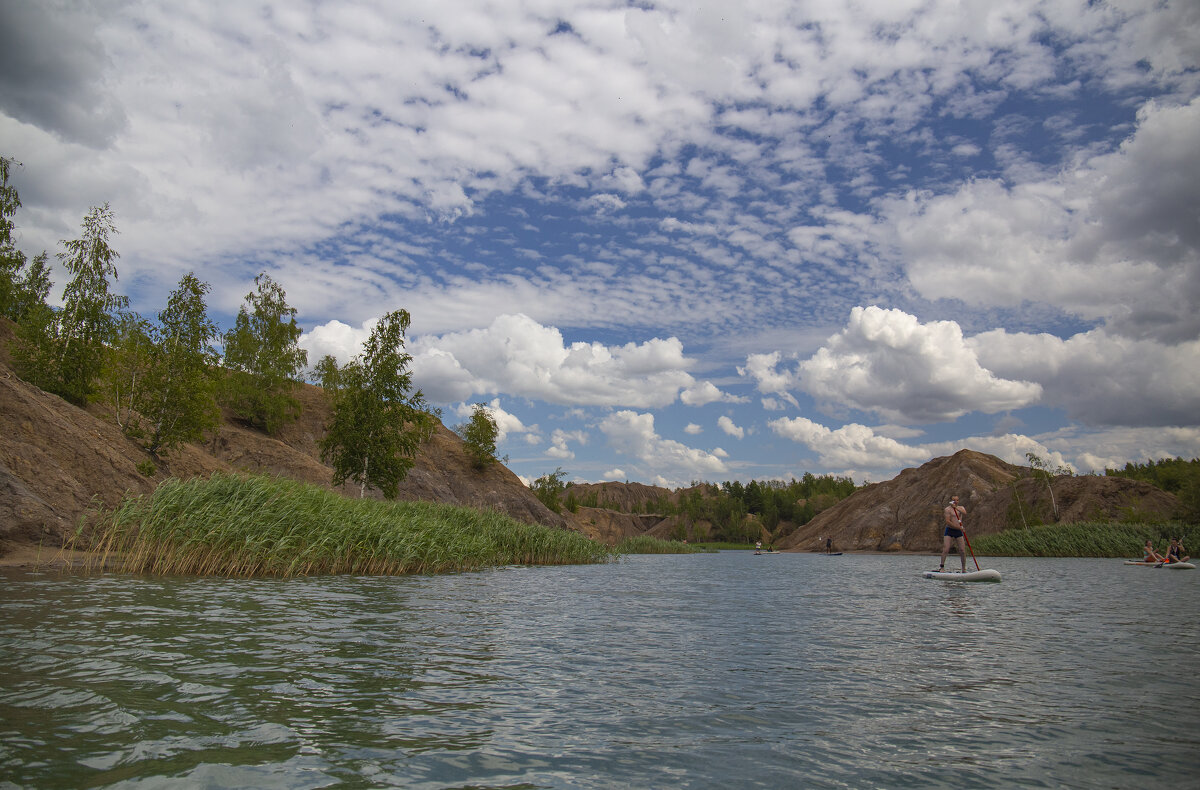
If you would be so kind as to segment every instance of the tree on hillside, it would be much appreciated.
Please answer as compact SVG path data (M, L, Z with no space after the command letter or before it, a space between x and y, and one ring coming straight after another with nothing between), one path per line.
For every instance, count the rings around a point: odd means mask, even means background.
M481 469L496 460L496 443L499 431L496 421L484 403L478 403L474 406L470 419L466 422L455 427L454 431L464 440L465 448L470 456L475 467Z
M121 311L117 317L115 334L101 375L103 400L112 410L114 421L126 436L136 439L144 438L144 429L139 410L143 406L146 390L149 384L155 351L152 328L146 319L132 311Z
M321 458L333 466L335 486L351 480L360 484L360 498L368 486L378 488L388 500L396 497L399 484L411 468L420 445L429 438L435 426L435 417L427 411L424 397L420 390L413 391L409 365L412 357L405 352L405 337L410 321L407 311L397 310L385 315L374 328L360 355L340 368L331 358L324 358L316 367L322 386L331 402L332 414L326 436L321 442Z
M530 488L540 501L550 509L557 513L561 512L562 505L560 497L566 489L565 477L566 473L559 467L552 473L545 474L533 481Z
M302 332L295 319L296 310L288 305L284 289L263 272L255 278L256 290L248 294L232 329L225 334L224 364L230 371L224 387L223 398L239 419L272 435L285 424L299 415L299 403L292 395L302 371L307 363L307 352L297 345Z
M127 305L126 297L109 293L109 278L117 279L115 261L119 256L109 243L110 236L116 231L112 210L107 203L100 207L93 207L85 217L80 238L63 242L65 249L58 257L72 277L64 290L63 307L56 311L41 311L34 321L26 319L20 326L14 357L22 376L32 383L81 407L96 390L96 381L102 369L108 345L114 338L117 326L117 312Z
M1032 452L1027 452L1026 457L1035 475L1045 481L1051 500L1051 508L1055 522L1059 519L1059 512L1054 495L1052 483L1055 476L1069 476L1075 474L1069 465L1052 467L1048 461L1042 459Z
M177 289L170 294L166 308L158 314L159 324L154 332L153 359L144 405L139 409L149 426L147 448L153 453L201 438L204 432L218 426L220 417L215 400L215 379L218 356L211 342L217 335L216 325L208 318L204 298L211 287L197 279L192 272L181 279Z
M177 289L170 294L166 308L159 313L157 327L134 313L125 312L120 315L115 339L108 354L103 377L103 390L118 425L127 436L141 441L148 450L155 454L201 438L204 432L219 425L219 412L215 400L218 356L211 342L217 335L216 325L208 318L204 298L210 287L190 273L182 278Z
M0 315L19 323L40 307L45 308L45 300L51 286L46 252L35 257L32 262L27 262L25 255L15 247L12 236L15 225L12 218L21 204L16 187L9 184L10 167L15 163L12 159L0 157Z

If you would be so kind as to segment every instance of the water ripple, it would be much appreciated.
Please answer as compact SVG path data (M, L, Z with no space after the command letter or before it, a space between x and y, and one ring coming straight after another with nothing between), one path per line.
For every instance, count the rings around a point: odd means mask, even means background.
M1010 787L1175 786L1190 779L1200 726L1196 664L1200 633L1187 619L1168 632L1156 625L1164 599L1178 611L1195 611L1200 581L1183 574L1123 574L1113 561L995 560L1006 579L1001 585L954 584L920 579L926 558L724 554L687 557L634 557L606 567L520 568L438 577L345 577L249 581L0 573L0 787L291 787L529 788L674 787Z

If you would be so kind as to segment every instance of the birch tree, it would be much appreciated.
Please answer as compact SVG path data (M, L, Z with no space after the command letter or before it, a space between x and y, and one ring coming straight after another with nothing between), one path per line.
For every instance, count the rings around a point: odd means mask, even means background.
M408 311L398 310L386 314L373 329L362 353L341 367L327 357L316 367L322 386L331 402L332 414L326 436L321 442L321 458L334 468L334 486L350 480L359 484L361 498L368 487L378 488L388 500L396 497L399 484L413 466L416 453L435 427L435 417L426 410L427 405L420 390L413 390L411 373L408 368L412 358L405 350L405 335L410 323Z

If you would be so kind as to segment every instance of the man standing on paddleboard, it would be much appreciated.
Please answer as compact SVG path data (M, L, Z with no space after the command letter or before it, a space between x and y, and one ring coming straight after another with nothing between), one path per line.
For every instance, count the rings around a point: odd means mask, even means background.
M963 524L963 518L966 514L966 509L959 504L959 497L954 495L944 510L944 516L945 522L943 546L939 567L939 571L944 571L944 565L952 544L956 541L962 564L962 572L966 574L966 553Z

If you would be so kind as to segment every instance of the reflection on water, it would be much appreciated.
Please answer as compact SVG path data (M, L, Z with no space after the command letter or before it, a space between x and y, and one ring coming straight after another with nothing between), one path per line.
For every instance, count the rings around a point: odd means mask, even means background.
M725 554L628 558L614 565L509 569L440 577L351 577L242 581L7 572L0 582L0 787L505 787L1006 787L1173 787L1193 780L1200 727L1197 608L1200 575L1128 568L1102 560L988 560L1006 576L1002 585L939 582L919 577L929 558L908 557Z

